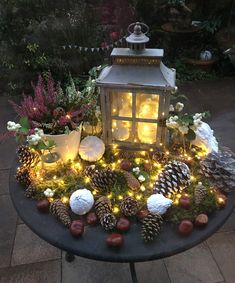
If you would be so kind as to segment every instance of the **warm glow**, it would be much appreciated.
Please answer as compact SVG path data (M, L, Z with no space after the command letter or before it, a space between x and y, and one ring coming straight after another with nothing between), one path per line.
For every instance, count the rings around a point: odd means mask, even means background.
M121 196L120 194L118 197L119 200L122 200L123 198L122 194Z
M65 196L61 198L61 201L64 203L68 203L69 199L69 198Z
M113 209L113 213L117 214L119 212L119 208L118 207L114 207Z
M146 189L144 185L141 185L140 189L143 193Z
M134 196L133 192L129 191L128 194L129 196L133 197Z

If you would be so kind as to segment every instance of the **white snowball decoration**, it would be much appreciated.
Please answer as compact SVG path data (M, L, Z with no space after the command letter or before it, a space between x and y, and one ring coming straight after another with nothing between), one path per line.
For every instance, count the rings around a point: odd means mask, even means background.
M71 195L70 200L70 205L71 209L74 213L79 215L83 215L90 211L94 203L94 198L92 194L89 190L84 188L85 189L80 189L76 191Z
M172 200L165 197L161 194L152 194L147 200L147 207L150 213L155 214L163 215L172 204L173 201Z
M196 146L206 150L208 154L212 152L212 151L217 152L218 152L218 143L215 137L214 136L214 132L207 123L203 122L201 124L195 132L196 134L196 139L192 141L192 144Z
M80 144L79 153L82 159L88 161L93 162L99 160L103 155L105 151L105 145L103 141L97 137L95 136L88 136L82 140Z
M200 60L204 61L208 61L212 59L212 53L210 51L206 50L205 50L201 52L200 55Z

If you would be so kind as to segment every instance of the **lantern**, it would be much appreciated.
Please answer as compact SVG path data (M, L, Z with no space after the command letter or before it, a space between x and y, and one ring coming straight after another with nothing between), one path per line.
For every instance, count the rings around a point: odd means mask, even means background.
M100 89L102 119L103 123L103 139L106 145L110 145L114 143L124 147L131 148L135 147L141 149L150 147L156 147L163 146L166 142L166 128L165 123L169 111L170 97L171 92L176 90L175 81L175 70L167 68L161 61L163 54L163 49L146 49L145 45L150 39L145 35L149 30L148 26L142 23L137 22L129 26L128 30L130 34L126 39L129 48L114 48L111 54L112 65L104 68L97 80L97 84ZM146 31L142 32L143 27ZM133 28L133 33L130 32Z

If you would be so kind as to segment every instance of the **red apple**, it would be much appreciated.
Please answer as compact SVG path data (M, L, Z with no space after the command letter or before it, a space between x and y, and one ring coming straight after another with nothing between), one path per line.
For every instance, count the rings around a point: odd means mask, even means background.
M84 230L84 225L82 221L80 220L76 220L72 221L72 222L70 226L70 233L75 237L79 237L83 234Z
M37 208L40 212L45 213L49 212L50 204L50 202L46 199L41 199L43 200L39 200L36 205Z
M189 209L191 206L191 202L192 204L190 197L186 196L182 196L179 200L179 204L182 208Z
M179 224L178 229L179 233L184 236L188 236L192 233L193 227L193 223L189 220L181 220L183 221Z
M93 225L97 224L98 220L98 219L97 215L93 212L89 212L86 217L86 220L89 225Z
M207 225L208 221L208 216L205 214L200 214L196 217L195 221L195 225L199 227L205 227Z
M129 230L131 225L129 220L127 218L123 217L122 217L118 220L117 225L117 229L123 232L125 232Z
M113 247L120 247L122 246L124 242L124 238L122 234L117 233L113 233L107 236L109 237L106 238L106 242L108 246Z

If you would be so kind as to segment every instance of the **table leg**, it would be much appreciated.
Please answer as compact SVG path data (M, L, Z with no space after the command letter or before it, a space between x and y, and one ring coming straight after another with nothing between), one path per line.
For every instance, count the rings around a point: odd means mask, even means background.
M73 254L66 252L65 258L67 262L71 262L75 260L75 256Z
M133 283L138 283L138 281L135 268L135 263L131 262L128 264L130 265L130 269L132 280Z

